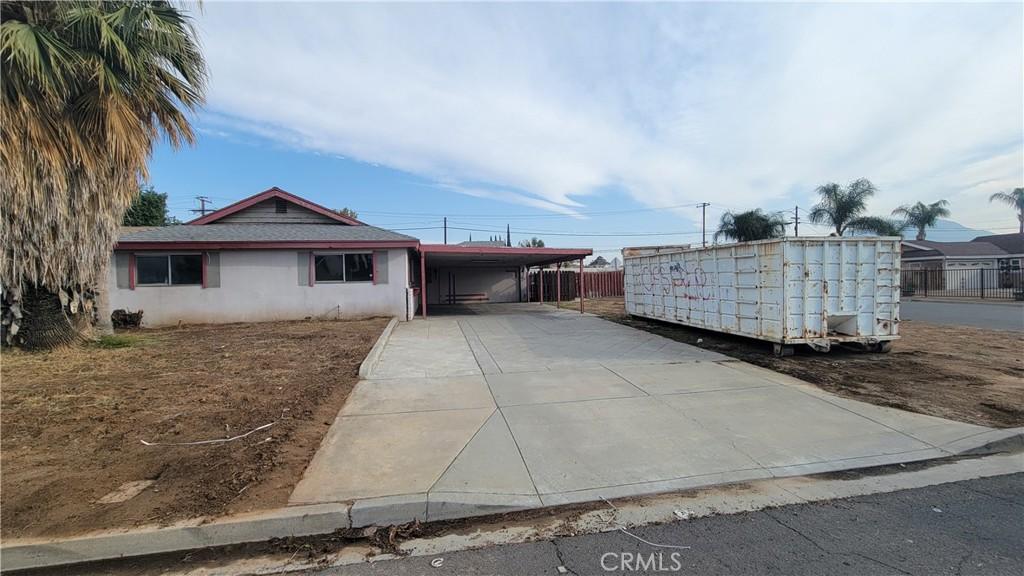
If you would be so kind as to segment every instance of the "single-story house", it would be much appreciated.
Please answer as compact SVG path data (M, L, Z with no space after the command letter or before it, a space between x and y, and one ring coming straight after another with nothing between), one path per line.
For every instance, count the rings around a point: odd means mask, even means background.
M193 220L185 225L123 229L114 250L108 281L111 309L144 310L144 324L151 326L185 323L206 323L386 315L408 320L418 313L426 315L428 306L480 302L516 302L524 299L528 267L580 260L593 252L587 249L523 248L492 245L423 245L417 238L365 224L275 187Z
M904 269L956 269L987 268L1009 270L1019 270L1024 256L1024 233L979 236L968 242L938 242L926 240L904 240L902 244L901 259Z
M926 240L906 240L902 241L901 260L903 270L912 271L913 277L923 282L927 280L932 288L959 289L974 289L986 284L990 287L1018 283L1024 259L1024 233L979 236L970 241L960 242L938 242ZM991 271L973 273L980 270Z

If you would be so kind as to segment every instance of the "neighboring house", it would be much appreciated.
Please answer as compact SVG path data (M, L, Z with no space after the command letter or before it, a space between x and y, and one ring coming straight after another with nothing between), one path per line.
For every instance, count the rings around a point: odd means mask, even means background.
M405 321L418 312L426 314L427 295L419 290L421 277L426 276L430 303L463 302L454 290L456 270L461 284L473 287L470 301L487 302L520 300L526 268L537 264L582 259L591 250L514 248L499 246L423 245L417 238L367 225L275 187L180 226L123 229L114 250L109 283L111 309L144 310L144 323L151 326L183 323L208 323L333 317L395 316ZM440 290L441 266L446 266L450 283Z
M1008 280L1008 274L1019 275L1024 261L1024 233L980 236L969 242L938 242L926 240L903 240L901 258L903 270L933 270L927 277L933 287L940 283L947 288L977 288L984 280L983 273L971 274L969 270L992 270L989 281L1003 283Z
M608 267L609 265L608 261L602 256L598 256L585 266L588 268L597 269L603 269Z

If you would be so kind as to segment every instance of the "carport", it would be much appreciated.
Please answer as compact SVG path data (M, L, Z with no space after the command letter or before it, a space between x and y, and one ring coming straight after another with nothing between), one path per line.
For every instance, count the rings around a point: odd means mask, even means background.
M578 260L580 283L584 282L583 259L592 254L592 249L560 248L537 248L494 246L432 244L421 244L419 248L420 286L420 317L427 317L428 306L468 304L491 302L522 302L530 269L555 265L559 269L566 263ZM584 311L583 290L580 286L580 313ZM560 300L561 289L556 289L555 300ZM544 299L542 281L539 301Z

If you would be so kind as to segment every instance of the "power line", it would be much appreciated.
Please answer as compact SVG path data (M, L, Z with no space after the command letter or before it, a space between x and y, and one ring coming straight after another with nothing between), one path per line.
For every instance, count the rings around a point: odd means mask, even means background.
M663 232L628 233L587 233L528 230L518 230L513 231L509 228L504 230L489 228L483 228L448 226L448 230L457 230L461 231L495 233L512 233L528 235L536 235L582 237L632 237L655 236L684 236L701 234L701 232L695 231ZM394 231L436 230L443 230L443 226L435 226L431 227L393 228Z
M696 208L702 206L698 204L680 204L668 206L619 210L583 212L574 212L570 214L552 214L548 213L534 214L455 214L454 217L479 218L507 218L511 219L522 218L573 218L579 216L612 215L686 208ZM407 212L397 212L364 210L359 213L401 216L434 216L439 218L450 215L441 213Z

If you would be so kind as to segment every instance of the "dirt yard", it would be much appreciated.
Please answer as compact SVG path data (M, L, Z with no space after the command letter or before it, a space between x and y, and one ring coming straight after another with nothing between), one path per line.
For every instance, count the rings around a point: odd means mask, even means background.
M628 316L621 298L586 301L586 311L611 320L714 351L805 380L833 393L861 401L982 425L1000 427L1024 426L1024 333L904 321L900 325L901 336L889 354L876 354L844 349L834 349L827 355L799 348L795 357L775 358L770 343ZM574 309L578 304L563 303L563 307Z
M180 519L283 506L357 379L357 368L389 320L380 318L354 321L310 321L194 326L126 332L109 341L46 353L3 352L2 429L2 534L3 538L66 535L93 530L168 523ZM273 422L272 426L228 443L183 446L143 445L142 440L152 443L180 443L234 437ZM130 481L145 487L135 496L121 502L99 503Z

